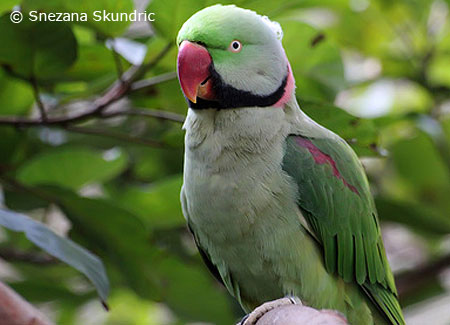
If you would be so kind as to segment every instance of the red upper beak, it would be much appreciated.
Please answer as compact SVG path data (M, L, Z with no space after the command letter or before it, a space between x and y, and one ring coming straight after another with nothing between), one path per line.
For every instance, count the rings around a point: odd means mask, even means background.
M212 60L210 55L206 48L198 44L187 41L183 41L179 49L177 61L177 71L179 80L183 93L191 102L196 103L197 101L197 97L210 100L214 98L214 96L211 79L209 79L210 75L209 68L211 64Z

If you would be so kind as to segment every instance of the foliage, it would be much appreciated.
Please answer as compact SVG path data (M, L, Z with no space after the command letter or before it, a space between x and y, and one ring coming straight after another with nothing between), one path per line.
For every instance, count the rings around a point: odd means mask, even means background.
M231 324L242 312L204 267L184 223L179 200L183 155L183 134L180 123L186 113L186 105L174 75L176 60L175 36L184 21L196 11L215 2L204 0L152 0L145 10L156 13L153 25L130 26L125 22L34 22L10 23L9 10L19 4L25 14L33 9L45 12L90 12L103 9L113 12L131 12L134 8L131 0L73 1L9 0L0 5L0 180L3 197L0 219L8 215L8 223L2 222L0 254L14 270L15 278L7 279L15 290L33 303L54 302L56 323L65 324L88 323L80 311L93 307L100 319L108 324L174 324L198 321ZM321 0L296 0L283 3L275 0L236 0L235 5L255 10L280 23L284 30L283 42L297 82L297 95L302 109L315 120L339 134L357 151L366 167L382 221L399 224L423 245L424 262L438 260L448 253L441 247L450 232L450 35L449 1ZM109 315L102 311L99 303L92 305L96 290L88 280L98 276L93 282L107 281L99 266L99 274L85 272L86 278L66 264L39 258L41 253L21 234L7 229L29 232L34 227L57 238L59 247L81 245L103 261L110 281ZM430 281L399 286L403 305L422 300L445 291L438 275L445 265L435 272L426 273ZM29 238L45 251L75 267L86 259L63 249L62 255L54 251L55 244L46 245L49 236ZM396 266L396 260L391 260L400 280L403 273L421 275L421 265ZM107 290L103 282L100 291L104 300ZM97 259L82 249L88 258Z

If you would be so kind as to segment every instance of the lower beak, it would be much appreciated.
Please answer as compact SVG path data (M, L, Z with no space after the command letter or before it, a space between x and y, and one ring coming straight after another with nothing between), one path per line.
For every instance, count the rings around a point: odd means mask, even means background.
M183 93L191 102L196 103L198 97L209 100L215 99L209 70L212 60L210 55L206 48L198 44L187 41L183 41L180 46L177 61L177 71L179 80Z

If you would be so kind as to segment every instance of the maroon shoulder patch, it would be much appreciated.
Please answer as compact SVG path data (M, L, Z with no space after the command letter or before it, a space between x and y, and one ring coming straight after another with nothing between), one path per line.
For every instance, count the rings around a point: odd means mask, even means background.
M317 164L328 164L331 166L334 176L342 180L345 186L355 193L359 195L359 193L355 186L352 185L347 182L339 171L334 160L330 156L323 152L316 146L314 144L311 140L307 139L297 136L296 139L297 144L305 148L310 152L314 159Z

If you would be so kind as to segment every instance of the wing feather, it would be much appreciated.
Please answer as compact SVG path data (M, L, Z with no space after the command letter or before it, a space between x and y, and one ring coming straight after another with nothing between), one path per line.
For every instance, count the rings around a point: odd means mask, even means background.
M305 218L323 247L325 268L331 273L336 273L347 282L355 281L360 285L374 303L392 324L404 324L402 313L399 305L394 281L385 254L377 218L377 213L362 166L353 150L340 138L331 133L325 138L310 138L299 135L290 135L286 141L286 151L283 163L283 168L294 180L298 187L298 204Z
M367 273L364 250L363 242L361 234L355 234L354 236L355 258L355 263L356 279L358 284L362 284L366 279Z

